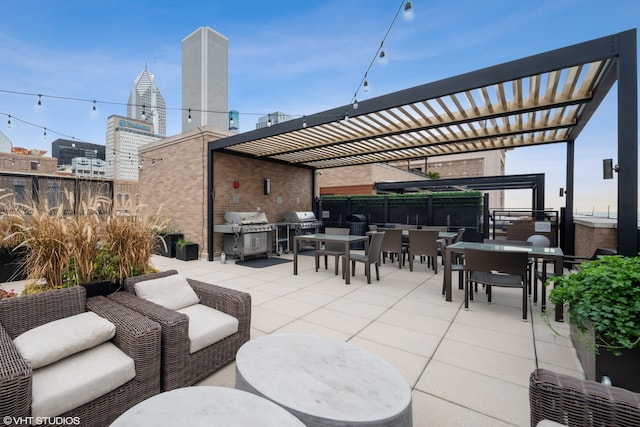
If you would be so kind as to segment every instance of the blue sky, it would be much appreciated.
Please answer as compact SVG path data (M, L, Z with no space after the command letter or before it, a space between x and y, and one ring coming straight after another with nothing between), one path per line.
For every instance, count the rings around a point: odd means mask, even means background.
M126 115L126 104L133 81L147 64L168 106L167 135L180 134L181 82L181 40L202 25L211 27L229 39L229 108L240 112L241 131L253 130L258 117L277 110L293 115L310 114L350 103L400 4L400 0L232 1L212 0L178 2L174 0L139 1L103 0L4 0L0 17L0 129L17 146L50 150L53 139L71 137L104 145L107 117L113 114ZM374 64L367 76L371 89L367 94L359 92L358 99L372 97L638 27L640 23L640 3L636 0L545 0L534 2L491 0L465 0L433 1L415 0L413 20L397 19L384 44L388 59L386 65ZM579 212L616 210L617 179L602 181L602 158L617 158L616 97L614 90L576 143L576 207ZM565 187L565 146L561 144L514 150L507 153L506 174L546 173L547 207L557 209L565 203L558 195L559 187ZM511 191L507 193L507 208L530 207L529 191ZM37 96L16 95L2 91L41 94L98 101L93 112L93 103L43 97L41 110L36 110ZM13 116L11 129L6 127L7 113ZM42 139L44 126L48 129L47 141Z

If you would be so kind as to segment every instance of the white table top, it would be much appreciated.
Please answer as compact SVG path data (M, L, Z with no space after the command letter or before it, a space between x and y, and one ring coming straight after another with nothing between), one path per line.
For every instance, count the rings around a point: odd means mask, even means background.
M289 427L304 427L303 423L281 407L254 394L230 388L209 386L192 386L161 393L143 401L126 411L111 424L112 427L174 427L178 426L193 427L203 426Z
M236 355L236 387L266 397L287 409L308 425L378 425L406 425L411 425L411 389L402 375L390 364L373 354L351 344L321 336L296 334L271 334L256 338L244 344Z

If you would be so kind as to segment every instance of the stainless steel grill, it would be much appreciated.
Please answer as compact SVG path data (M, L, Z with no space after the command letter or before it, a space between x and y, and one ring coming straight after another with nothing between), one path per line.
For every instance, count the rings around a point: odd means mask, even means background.
M271 233L273 226L269 224L266 214L260 211L254 212L237 212L231 211L224 214L226 224L214 225L214 232L224 233L224 253L228 256L239 256L242 262L246 256L264 254L267 258L271 257L272 242L271 241Z
M318 220L313 212L307 211L284 211L283 216L284 220L291 225L291 229L294 230L295 234L308 234L315 233L322 226L322 222Z

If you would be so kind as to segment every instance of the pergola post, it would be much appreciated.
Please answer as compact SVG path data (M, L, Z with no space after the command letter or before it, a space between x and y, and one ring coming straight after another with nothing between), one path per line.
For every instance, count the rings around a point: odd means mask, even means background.
M618 246L618 253L627 256L634 256L638 254L638 226L637 222L638 194L638 133L637 120L638 114L637 99L637 50L636 31L622 33L619 38L618 77L618 163L619 167L618 176L618 226L617 230Z

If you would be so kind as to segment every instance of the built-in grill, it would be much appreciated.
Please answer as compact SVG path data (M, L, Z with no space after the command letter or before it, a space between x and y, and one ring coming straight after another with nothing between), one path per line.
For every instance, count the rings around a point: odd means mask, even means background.
M295 235L316 233L322 225L322 221L318 220L314 213L309 211L285 211L283 214L284 221L289 224Z
M260 211L254 212L237 212L232 211L224 213L226 224L214 225L214 232L224 233L224 253L228 256L239 256L242 262L245 256L258 255L264 254L267 258L271 257L272 244L271 239L271 232L273 227L268 221L266 214Z

